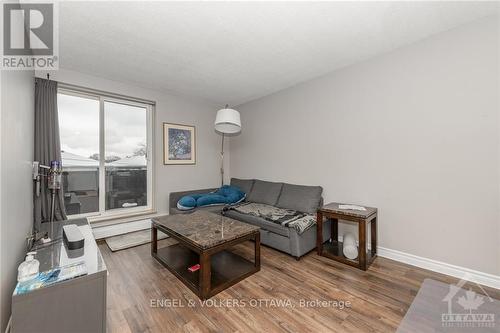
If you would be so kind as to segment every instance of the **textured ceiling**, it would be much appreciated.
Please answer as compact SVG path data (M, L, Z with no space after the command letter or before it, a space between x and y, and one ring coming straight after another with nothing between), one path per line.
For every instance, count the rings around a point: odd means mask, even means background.
M60 53L61 67L157 90L204 98L217 103L235 105L258 98L345 66L394 49L434 34L485 16L498 13L498 3L492 2L270 2L106 2L60 2Z

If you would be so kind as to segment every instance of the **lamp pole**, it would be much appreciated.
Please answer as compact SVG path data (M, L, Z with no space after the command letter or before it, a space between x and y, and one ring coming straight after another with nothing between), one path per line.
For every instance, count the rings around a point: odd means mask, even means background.
M221 152L221 170L220 168L221 174L221 186L225 185L224 184L224 143L225 133L222 133L222 137Z
M233 109L229 109L229 105L226 104L225 108L219 110L217 113L214 125L216 131L222 135L221 148L221 165L220 169L221 179L221 186L225 185L224 184L224 146L225 134L238 134L241 130L241 121L239 112Z

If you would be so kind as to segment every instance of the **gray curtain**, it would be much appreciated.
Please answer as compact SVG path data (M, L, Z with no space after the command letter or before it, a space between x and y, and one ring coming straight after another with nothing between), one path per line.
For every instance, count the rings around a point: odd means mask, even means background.
M50 162L53 160L61 161L61 154L59 130L57 100L57 82L40 78L35 78L35 125L34 160L39 162L43 165L50 166ZM40 226L40 223L45 222L50 220L51 199L51 193L47 186L47 182L45 177L43 177L40 186L40 197L35 196L34 205L34 212L35 226ZM64 203L64 199L62 190L57 192L55 203L55 220L63 220L67 218Z

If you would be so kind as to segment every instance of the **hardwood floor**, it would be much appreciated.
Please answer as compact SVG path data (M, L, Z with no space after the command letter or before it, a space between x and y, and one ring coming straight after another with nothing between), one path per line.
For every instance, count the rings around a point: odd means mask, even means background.
M383 258L377 258L366 272L317 255L312 251L298 262L292 257L264 246L261 249L261 271L210 299L205 305L165 268L151 257L149 244L112 253L104 242L99 244L109 272L108 281L107 327L109 332L312 332L395 332L425 277L453 284L457 279ZM350 302L350 307L340 309L332 303L303 306L305 301L335 301ZM251 258L254 244L249 242L238 246L234 249L238 254ZM500 291L485 287L490 296L500 299ZM159 241L159 246L167 244L170 240Z

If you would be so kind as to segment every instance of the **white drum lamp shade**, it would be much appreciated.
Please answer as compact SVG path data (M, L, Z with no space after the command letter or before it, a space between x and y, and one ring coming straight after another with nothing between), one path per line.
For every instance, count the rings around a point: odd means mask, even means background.
M233 134L237 133L241 131L241 124L240 113L233 109L225 108L218 111L216 116L215 125L215 130L220 133L227 134Z

